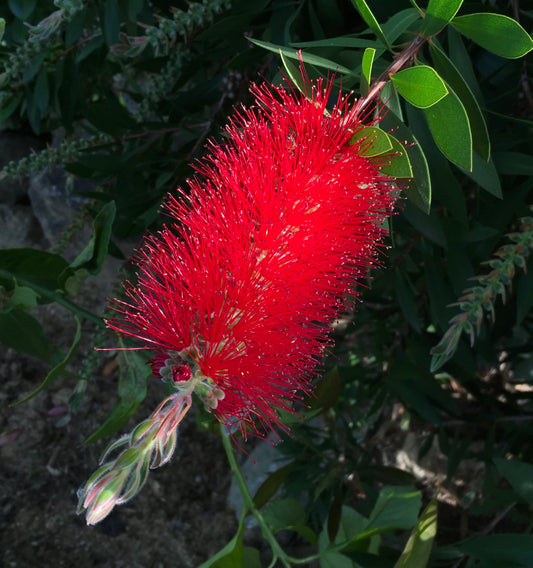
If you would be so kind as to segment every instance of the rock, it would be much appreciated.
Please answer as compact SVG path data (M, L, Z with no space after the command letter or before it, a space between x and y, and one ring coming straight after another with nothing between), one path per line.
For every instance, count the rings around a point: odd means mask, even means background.
M70 195L67 189L66 177L63 171L57 168L40 172L31 177L28 192L33 211L42 228L44 235L52 246L61 236L72 220L73 216L84 201L79 197Z
M2 229L0 232L0 249L23 247L21 246L28 246L32 239L31 237L32 231L35 227L35 221L30 205L0 204L0 225Z

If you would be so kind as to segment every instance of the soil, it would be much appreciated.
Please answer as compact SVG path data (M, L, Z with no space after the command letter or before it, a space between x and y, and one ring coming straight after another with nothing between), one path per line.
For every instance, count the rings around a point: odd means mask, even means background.
M83 515L76 515L77 491L97 467L98 458L108 441L104 440L84 446L84 439L101 424L117 400L116 376L94 376L80 410L65 424L66 415L62 411L72 391L72 380L61 379L29 402L15 408L7 406L38 385L47 371L41 363L4 348L0 353L0 375L2 383L0 398L0 503L0 566L7 568L62 567L164 568L169 567L195 567L208 558L231 539L237 527L235 515L225 502L231 477L222 446L215 435L197 428L193 416L189 416L181 426L178 448L171 463L151 473L146 484L138 496L126 504L116 508L108 518L97 526L87 526ZM147 402L136 414L137 421L147 416L158 401L158 388L152 387Z
M192 411L180 426L180 439L172 462L152 472L138 496L113 511L106 520L95 526L87 526L83 515L76 515L77 491L98 467L98 459L109 442L121 434L87 445L83 441L100 426L119 400L117 392L118 368L105 354L92 374L83 402L76 414L68 414L68 402L78 379L61 377L30 401L17 407L10 406L35 389L50 370L50 366L0 345L0 568L94 567L137 568L196 567L211 556L231 539L237 528L235 513L226 503L231 477L222 445L216 435L199 429ZM0 201L0 248L31 247L48 250L59 241L73 219L79 204L66 190L65 173L54 168L21 183L3 180ZM74 301L89 311L100 315L118 280L119 262L108 258L99 277L88 279ZM41 322L54 348L67 353L76 328L72 315L58 304L49 304L30 311ZM0 138L0 163L26 155L29 148L41 148L40 140L4 132ZM147 397L123 432L128 432L137 423L148 417L163 398L158 380L149 381ZM90 341L95 330L84 322L81 343L68 368L75 373L80 370L83 361L95 346ZM87 221L61 253L69 260L75 258L88 242L92 232L92 224ZM125 254L137 243L120 243Z

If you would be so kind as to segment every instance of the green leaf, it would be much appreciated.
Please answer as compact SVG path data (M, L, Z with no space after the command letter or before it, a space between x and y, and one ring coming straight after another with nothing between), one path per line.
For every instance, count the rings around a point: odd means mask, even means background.
M501 175L518 175L533 176L533 156L519 152L495 152L493 157L496 168Z
M395 138L389 134L389 136L393 146L393 150L389 157L390 163L381 166L380 171L384 174L397 179L411 179L413 176L413 171L409 157L406 148Z
M462 544L455 546L464 553L481 560L487 561L489 566L495 566L510 565L514 568L521 566L528 568L533 565L533 534L526 534L503 533L475 538Z
M118 430L123 427L136 410L138 406L146 396L146 390L147 378L151 373L145 359L137 351L121 350L122 361L120 368L120 374L118 392L120 397L120 401L107 417L103 424L94 432L88 437L85 443L90 443L114 433Z
M59 376L64 373L69 362L76 350L81 338L81 324L79 319L76 315L75 318L77 327L72 344L65 358L52 368L38 388L22 399L13 404L12 406L17 406L26 402L34 397L55 380Z
M517 300L516 321L517 325L520 325L533 307L533 256L531 256L527 265L527 270L518 281L517 290Z
M84 117L92 123L97 128L103 132L116 136L120 136L138 126L136 122L125 107L119 102L115 94L111 92L107 92L105 96L97 102L89 104L84 111Z
M383 24L382 29L389 43L392 44L416 21L420 19L420 13L415 8L408 8L396 13L389 18L385 24Z
M395 287L397 299L403 314L411 326L417 333L421 333L421 329L418 311L415 300L414 295L405 278L397 271L395 275Z
M43 251L27 248L9 249L0 250L0 285L10 291L13 287L13 282L17 282L19 285L28 286L37 292L40 303L55 301L63 305L74 314L85 318L101 326L105 325L101 318L78 306L64 297L63 290L58 290L60 277L68 266L67 262L61 256Z
M45 69L42 69L37 78L35 85L34 95L36 104L40 112L44 115L48 108L50 91L49 90L48 75Z
M421 493L413 488L397 486L396 487L386 486L381 491L374 507L368 519L366 519L356 512L344 506L338 534L335 543L348 539L344 550L350 550L357 549L359 542L379 533L391 530L411 529L416 524L421 505Z
M481 187L491 194L500 199L503 198L502 190L499 175L492 161L487 162L474 152L473 155L473 167L471 172L465 170L465 173Z
M467 113L472 135L472 142L474 151L478 153L484 160L488 161L490 157L490 142L487 125L479 105L473 93L460 72L442 50L432 41L430 45L431 52L435 66L442 78L450 85L461 101Z
M424 24L422 29L422 33L425 37L436 34L448 24L453 18L463 3L463 0L429 0L428 6L426 12Z
M305 97L310 96L307 92L308 89L305 84L303 79L302 74L297 66L292 63L284 54L283 51L279 50L279 54L281 58L282 63L284 67L288 77L292 82Z
M9 290L13 285L14 279L21 284L29 286L37 290L44 289L55 291L58 287L58 281L59 277L63 271L68 265L67 261L59 255L39 250L28 248L19 248L17 249L8 249L0 250L0 283Z
M0 18L0 41L2 40L5 30L5 20L4 18Z
M49 363L52 363L51 346L41 325L36 318L22 310L18 309L13 309L6 313L0 313L0 342L7 346L16 350L38 358Z
M473 163L472 135L468 118L465 108L452 88L448 86L448 95L431 107L424 110L430 130L436 144L443 154L453 163L465 170L472 171Z
M65 32L65 47L70 47L77 43L80 39L85 28L85 24L87 15L87 10L84 9L77 12L70 17L67 22Z
M70 265L70 268L77 269L83 268L93 275L97 275L100 271L107 255L109 241L111 234L113 222L116 214L116 206L114 200L104 205L95 218L93 224L93 234L88 244Z
M418 520L402 553L394 568L424 568L427 566L435 537L437 532L437 500L435 497L429 504Z
M236 533L229 543L224 546L221 550L205 562L201 564L198 568L242 568L244 565L242 536L244 529L244 520L246 511L244 508L239 521L238 529Z
M403 114L399 96L397 91L392 81L387 81L383 87L380 93L380 98L383 103L398 117L403 120Z
M268 504L263 513L264 520L277 531L290 526L298 525L305 525L306 517L304 509L296 499L292 498L287 498L274 501Z
M402 213L413 227L428 239L434 243L445 249L448 247L445 234L440 221L434 214L430 216L421 212L419 208L416 208L411 204L407 202Z
M120 22L120 18L118 0L106 0L103 12L103 18L102 25L106 44L109 46L113 45L119 42Z
M348 76L360 77L354 71L331 60L306 52L301 52L301 58L305 64L307 64L328 69L334 72L338 72ZM300 57L300 51L293 49L248 37L248 40L258 46L268 50L277 54L282 53L289 58L299 61Z
M343 505L341 508L341 515L334 543L338 544L347 543L364 530L368 523L368 519L350 507ZM326 526L320 536L320 542L324 535L329 537Z
M243 561L242 566L249 568L262 568L261 557L260 553L257 549L252 547L244 546L243 549Z
M131 22L135 22L138 14L142 11L144 4L144 0L127 0L127 9L128 17Z
M18 309L25 310L37 307L38 301L38 295L32 288L24 286L20 286L15 282L15 287L11 293L6 293L0 288L0 294L4 294L8 297L4 300L0 295L0 312L6 313L14 309Z
M514 491L529 503L533 508L533 465L517 460L510 460L495 458L494 462L499 471L507 480L511 485Z
M381 46L379 42L372 40L363 39L344 36L340 36L331 38L305 42L291 42L289 46L296 48L313 48L340 47L357 49L370 47L379 51Z
M32 13L35 8L37 0L8 0L9 7L12 12L18 19L22 20L26 20Z
M365 0L352 0L352 2L358 11L365 22L369 27L375 34L380 41L385 45L388 50L392 49L386 38L379 24L376 19Z
M391 78L400 95L414 106L425 109L433 106L443 99L448 94L448 90L444 82L434 69L426 65L417 65L392 74Z
M403 190L409 201L427 214L429 213L431 207L432 193L430 173L426 157L418 141L413 134L393 112L390 111L380 120L380 124L384 129L394 131L397 136L401 139L407 152L413 172L413 176L411 180L402 185Z
M457 17L452 20L452 24L466 36L485 49L502 57L511 59L520 58L533 49L533 40L520 24L508 16L492 13L476 13Z
M273 472L272 474L268 476L255 493L253 500L255 506L259 509L261 508L273 497L294 467L294 463L290 463Z
M350 138L349 144L359 144L359 154L368 158L378 156L391 151L394 148L392 142L388 134L379 128L371 126L366 126L357 131L351 139Z
M18 106L20 102L20 100L18 97L10 98L6 96L5 100L9 102L5 103L0 110L0 124L6 121L11 116ZM3 94L6 94L5 90Z
M364 531L355 537L357 539L364 538L373 533L391 530L408 529L414 526L417 520L421 505L421 493L413 488L397 486L398 487L384 487L381 491L376 502Z
M323 411L329 409L337 402L342 390L342 383L339 375L339 371L337 365L321 377L315 386L313 394L307 397L304 403L306 408L311 410L320 409Z
M30 82L36 75L41 69L44 61L46 57L46 53L38 53L31 61L31 62L24 67L23 76L23 83L26 84Z
M363 54L362 65L362 73L360 91L362 96L367 96L371 82L373 64L376 52L376 49L372 48L366 48Z
M353 568L354 564L350 558L337 552L330 552L326 551L320 555L320 568Z

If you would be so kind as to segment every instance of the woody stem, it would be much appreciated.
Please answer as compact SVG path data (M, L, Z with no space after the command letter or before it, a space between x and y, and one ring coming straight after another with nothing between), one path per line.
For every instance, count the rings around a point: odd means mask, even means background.
M383 88L390 80L391 76L399 71L413 59L424 44L431 36L424 37L420 36L416 36L394 59L387 69L372 82L372 85L368 93L365 97L361 97L356 103L356 108L360 112L378 96Z

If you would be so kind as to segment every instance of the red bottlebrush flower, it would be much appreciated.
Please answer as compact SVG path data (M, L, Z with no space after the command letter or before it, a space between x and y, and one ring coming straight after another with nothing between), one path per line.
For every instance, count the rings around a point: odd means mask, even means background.
M379 223L390 214L396 195L395 187L372 160L361 155L364 143L350 144L351 138L365 125L350 101L340 95L331 111L325 110L333 83L319 81L310 88L309 97L269 85L253 86L256 106L238 111L226 129L227 143L210 143L210 154L197 165L198 176L189 181L190 191L169 197L166 207L173 221L158 234L148 237L138 256L139 272L137 285L126 284L127 301L114 300L113 307L118 315L107 324L110 328L141 340L144 346L157 351L151 362L155 377L170 376L177 383L198 376L217 394L210 398L212 411L221 422L245 427L260 424L267 427L279 422L277 409L291 410L292 402L311 390L310 378L330 340L328 327L346 306L347 297L355 298L354 287L375 262L376 250L383 233Z

